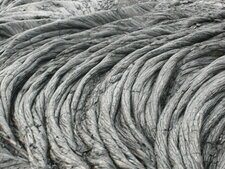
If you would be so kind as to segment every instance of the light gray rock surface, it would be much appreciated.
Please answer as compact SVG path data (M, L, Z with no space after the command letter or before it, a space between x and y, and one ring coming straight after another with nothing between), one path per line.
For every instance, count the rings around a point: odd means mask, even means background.
M223 1L171 1L151 1L137 4L137 1L91 1L53 0L49 1L33 0L0 0L0 168L12 169L33 168L117 169L224 169L225 163L225 103L225 14Z

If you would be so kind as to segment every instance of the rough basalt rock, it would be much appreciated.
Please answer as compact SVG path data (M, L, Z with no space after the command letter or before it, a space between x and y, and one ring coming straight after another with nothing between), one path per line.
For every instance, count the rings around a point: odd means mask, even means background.
M82 1L54 1L22 0L18 1L2 0L0 4L0 131L0 168L14 169L31 168L48 168L107 169L119 168L128 169L224 169L225 163L225 103L225 12L222 5L215 5L198 1L147 2L121 8L113 5L106 7L113 10L94 12L99 9L78 8L85 11L80 13L75 6Z

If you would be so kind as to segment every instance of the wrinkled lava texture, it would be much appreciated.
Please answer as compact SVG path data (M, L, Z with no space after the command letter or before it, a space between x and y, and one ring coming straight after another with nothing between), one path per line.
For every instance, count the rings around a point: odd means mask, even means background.
M218 1L177 1L154 1L136 4L136 1L130 1L132 6L122 7L127 5L121 1L93 1L52 0L48 1L40 0L0 0L0 169L45 168L106 169L224 169L225 162L225 19L224 5Z

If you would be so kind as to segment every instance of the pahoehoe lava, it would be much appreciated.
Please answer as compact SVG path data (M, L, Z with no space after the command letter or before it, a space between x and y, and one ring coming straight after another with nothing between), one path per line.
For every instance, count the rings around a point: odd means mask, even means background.
M116 7L112 9L95 12L98 8L79 13L75 8L78 2L74 1L2 0L0 4L0 168L4 169L41 168L111 169L225 169L225 34L225 11L215 6L197 2L173 3L146 2L126 7ZM112 8L109 4L105 9Z

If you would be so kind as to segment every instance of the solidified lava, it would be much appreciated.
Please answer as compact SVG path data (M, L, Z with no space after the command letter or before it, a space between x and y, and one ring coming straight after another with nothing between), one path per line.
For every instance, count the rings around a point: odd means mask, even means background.
M36 168L115 169L205 169L224 169L225 163L225 34L225 11L217 5L190 1L169 3L151 2L142 3L124 7L109 4L105 6L79 6L80 1L54 1L22 0L16 1L2 0L0 10L0 167L9 169ZM111 10L97 11L102 8Z

